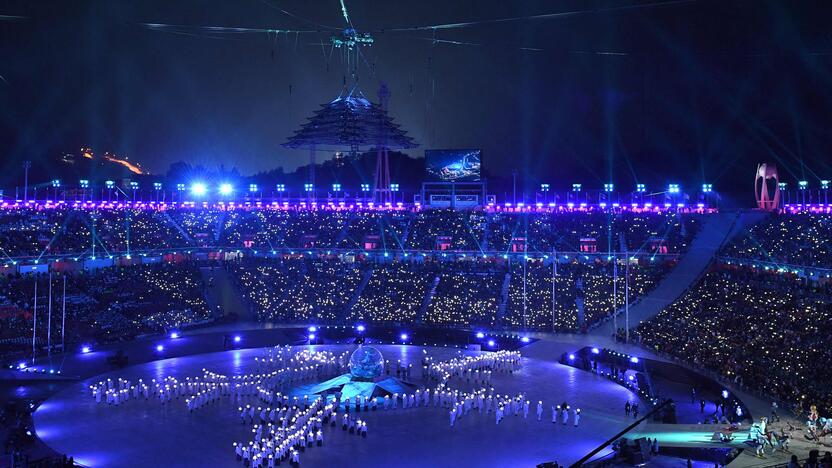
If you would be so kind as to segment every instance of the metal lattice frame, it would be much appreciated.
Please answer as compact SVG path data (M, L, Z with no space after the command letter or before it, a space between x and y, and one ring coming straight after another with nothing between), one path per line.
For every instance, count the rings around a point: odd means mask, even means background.
M310 149L310 183L314 184L314 175L315 149L335 150L348 148L354 157L361 148L377 148L379 152L376 170L374 193L379 201L390 201L390 183L389 166L387 155L389 149L410 149L419 146L386 112L386 103L389 96L386 86L382 85L379 96L382 101L381 106L370 102L361 92L354 88L347 95L342 94L332 101L321 106L282 146L291 149Z

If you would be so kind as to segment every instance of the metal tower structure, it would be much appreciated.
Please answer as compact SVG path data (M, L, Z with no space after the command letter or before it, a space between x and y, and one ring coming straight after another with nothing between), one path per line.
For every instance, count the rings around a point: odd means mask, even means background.
M374 186L374 200L378 203L384 204L392 201L392 196L390 184L391 180L390 176L389 159L385 128L383 128L377 147L377 156ZM378 91L379 103L379 107L386 116L389 104L390 92L386 83L382 82Z
M382 105L372 104L356 87L348 92L344 91L335 99L321 106L282 146L292 149L310 149L310 183L314 185L314 170L315 154L317 150L347 150L354 158L362 150L378 148L381 163L377 163L375 190L383 189L375 195L390 199L390 183L388 149L406 149L415 148L419 145L387 115L386 108L389 92L383 85L378 95L384 101Z

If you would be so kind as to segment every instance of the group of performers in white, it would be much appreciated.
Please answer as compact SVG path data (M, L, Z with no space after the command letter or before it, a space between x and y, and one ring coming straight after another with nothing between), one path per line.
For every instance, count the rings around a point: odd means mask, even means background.
M109 407L117 407L132 399L156 400L165 405L181 399L188 411L193 412L218 402L227 401L235 404L241 423L251 427L251 441L233 443L234 455L247 466L260 468L277 466L282 463L299 464L301 453L315 446L323 446L325 429L339 426L347 433L366 438L368 429L367 422L358 417L361 412L379 410L390 411L415 408L441 408L448 411L451 428L461 418L474 412L479 415L493 413L497 425L507 416L521 416L528 419L532 404L523 393L509 395L497 394L491 384L494 373L512 374L521 369L521 354L516 351L501 351L470 356L459 356L448 360L438 361L424 353L420 372L429 384L411 392L395 393L382 396L358 395L351 398L337 393L327 397L316 395L290 396L290 392L300 385L333 377L348 372L350 351L337 355L330 352L280 346L266 349L254 360L254 372L230 377L204 369L201 376L180 380L172 376L146 382L141 379L134 383L126 379L107 379L89 387L96 402ZM581 417L580 409L564 404L551 405L551 422L578 425ZM411 378L413 365L386 361L383 370L388 374L393 372L405 379ZM541 422L544 416L544 404L539 400L536 404L536 419Z

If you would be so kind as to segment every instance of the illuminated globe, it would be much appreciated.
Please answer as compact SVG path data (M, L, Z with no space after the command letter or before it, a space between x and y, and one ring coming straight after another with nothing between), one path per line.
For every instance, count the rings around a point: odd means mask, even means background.
M350 372L353 377L363 379L372 379L381 376L383 372L384 363L384 359L380 351L372 347L362 346L354 351L350 359Z

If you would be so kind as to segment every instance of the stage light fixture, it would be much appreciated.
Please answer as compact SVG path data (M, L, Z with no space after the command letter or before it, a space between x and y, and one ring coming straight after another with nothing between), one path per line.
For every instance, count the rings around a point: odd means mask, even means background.
M201 197L202 196L206 195L207 191L207 187L205 183L199 182L197 182L191 185L191 193L195 196Z

